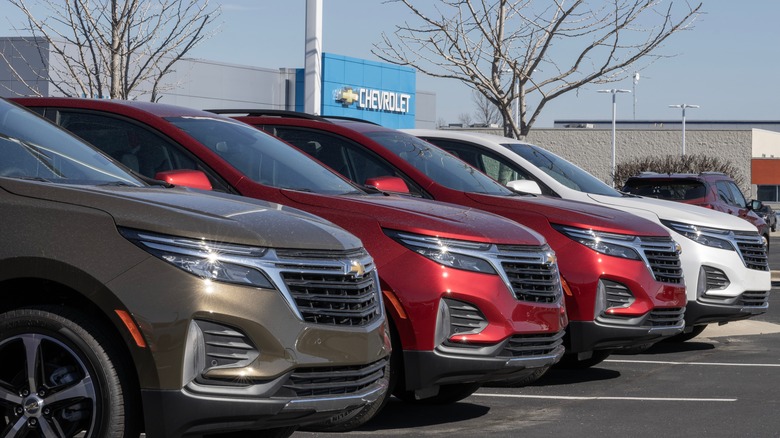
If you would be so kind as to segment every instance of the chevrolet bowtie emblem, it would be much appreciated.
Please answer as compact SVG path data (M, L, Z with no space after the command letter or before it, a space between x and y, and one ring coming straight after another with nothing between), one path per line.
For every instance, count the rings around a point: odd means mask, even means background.
M349 273L354 275L354 277L359 278L363 277L365 274L365 269L361 263L357 261L351 261L349 272Z
M359 95L353 91L353 87L345 87L337 92L336 97L336 101L340 102L347 106L351 104L359 99Z

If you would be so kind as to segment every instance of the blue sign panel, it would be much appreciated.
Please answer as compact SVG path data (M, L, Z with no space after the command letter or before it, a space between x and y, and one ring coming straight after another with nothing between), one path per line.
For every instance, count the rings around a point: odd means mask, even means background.
M322 65L322 115L346 116L369 121L391 128L415 128L416 71L412 68L330 54L323 54Z

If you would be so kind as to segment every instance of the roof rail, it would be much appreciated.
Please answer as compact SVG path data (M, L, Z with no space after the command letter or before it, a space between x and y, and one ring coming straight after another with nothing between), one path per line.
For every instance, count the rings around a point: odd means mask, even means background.
M322 116L329 119L339 120L350 121L361 122L370 124L378 126L382 126L381 125L375 122L354 117L344 116L329 115L325 116Z
M283 117L304 119L322 121L332 123L325 119L324 117L301 112L283 110L263 109L206 109L203 111L211 112L217 114L227 114L247 116L260 116Z

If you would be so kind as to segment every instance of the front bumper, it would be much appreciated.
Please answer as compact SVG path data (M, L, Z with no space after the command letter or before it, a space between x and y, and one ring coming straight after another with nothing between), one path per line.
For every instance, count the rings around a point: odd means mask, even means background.
M769 292L746 292L739 296L734 298L723 299L720 303L716 302L705 302L701 300L688 303L685 318L686 322L686 326L691 326L712 323L724 323L746 319L766 312L769 306L768 302Z
M265 429L309 424L323 421L345 410L361 407L368 403L378 400L387 390L387 378L361 391L344 396L285 398L232 398L221 396L206 396L183 390L142 390L142 399L145 410L155 412L158 417L166 420L146 424L145 432L147 437L177 437L190 434L197 435L207 433Z
M403 351L406 379L406 388L411 390L423 388L428 391L441 385L460 383L472 383L508 380L523 374L529 370L549 366L558 362L564 354L564 347L562 343L563 332L548 338L556 340L551 347L527 356L509 356L508 351L515 340L508 339L498 345L480 348L480 355L455 354L452 348L443 347L433 351ZM485 357L484 353L495 355Z
M683 313L687 314L687 309L657 309L647 314L630 320L625 320L623 325L605 324L599 320L593 321L570 321L568 343L569 352L576 353L605 349L623 348L636 346L659 341L665 338L681 333L685 325L683 317ZM662 318L677 321L664 325L653 325L653 318L663 311Z

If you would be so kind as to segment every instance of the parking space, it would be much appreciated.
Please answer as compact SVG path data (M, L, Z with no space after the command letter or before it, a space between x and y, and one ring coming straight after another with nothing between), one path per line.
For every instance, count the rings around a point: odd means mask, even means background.
M596 368L576 371L552 370L535 384L524 388L483 388L462 402L447 406L415 406L402 403L395 399L371 422L357 431L340 435L385 437L396 436L556 436L657 437L661 436L758 437L777 436L780 429L780 418L776 414L780 405L776 384L780 379L780 291L776 286L770 299L770 312L755 319L707 328L700 337L685 343L662 343L641 354L611 356ZM295 437L334 436L338 434L296 432Z

